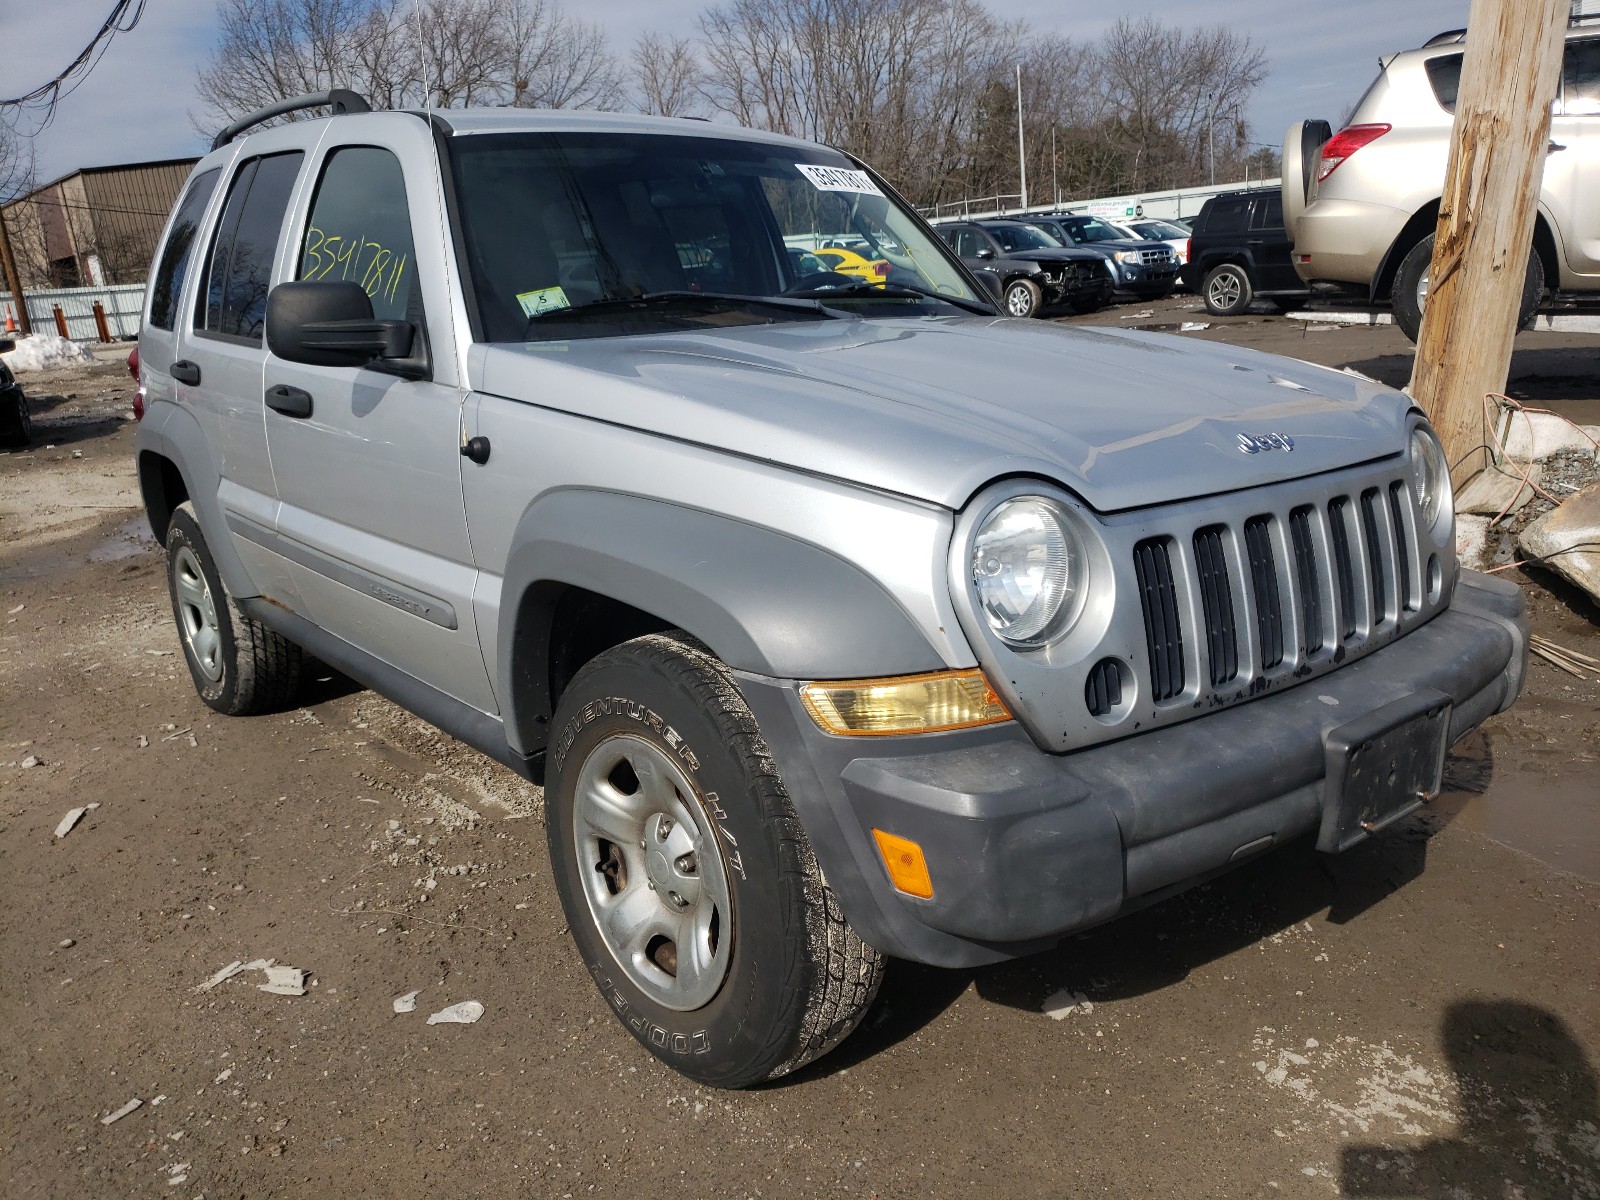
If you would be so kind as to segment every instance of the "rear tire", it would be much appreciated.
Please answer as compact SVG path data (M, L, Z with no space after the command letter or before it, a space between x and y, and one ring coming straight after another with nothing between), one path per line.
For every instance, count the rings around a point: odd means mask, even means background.
M850 929L823 877L755 720L724 665L682 635L649 635L607 650L582 668L563 692L555 717L547 786L547 834L557 887L575 944L606 1001L641 1045L680 1073L708 1085L735 1089L786 1074L827 1052L852 1032L876 996L884 959Z
M1436 235L1428 234L1408 252L1397 270L1391 293L1391 307L1395 323L1413 344L1418 341ZM1536 251L1530 251L1517 327L1519 332L1531 326L1544 290L1544 275L1542 263Z
M1027 279L1015 279L1005 286L1003 306L1007 315L1017 318L1029 318L1037 316L1042 305L1042 292L1038 285Z
M26 396L19 388L17 392L17 407L15 425L13 429L0 436L0 448L11 449L25 448L31 443L33 435L30 410Z
M1248 273L1236 263L1224 263L1213 268L1206 274L1202 288L1202 295L1207 311L1218 316L1237 316L1247 311L1254 297L1254 290Z
M288 708L297 694L302 671L302 652L300 647L242 613L221 580L190 501L185 501L174 510L167 531L167 577L177 630L197 693L208 706L225 715L246 715Z

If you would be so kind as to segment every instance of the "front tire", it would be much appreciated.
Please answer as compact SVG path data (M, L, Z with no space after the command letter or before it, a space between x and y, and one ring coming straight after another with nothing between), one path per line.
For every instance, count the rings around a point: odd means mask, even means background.
M1004 307L1009 316L1017 318L1030 318L1036 316L1042 306L1042 292L1038 285L1028 279L1016 279L1007 284L1004 291Z
M1253 286L1247 272L1237 264L1225 263L1212 268L1205 277L1202 290L1205 307L1212 315L1227 316L1242 315L1249 308L1254 296Z
M1159 287L1138 289L1134 292L1139 301L1148 302L1164 299L1172 293L1175 284L1170 282Z
M1397 270L1391 293L1391 306L1395 323L1412 343L1418 342L1428 287L1429 274L1436 235L1428 234L1408 252ZM1541 260L1536 251L1530 251L1517 325L1518 332L1527 329L1532 323L1544 289L1544 274Z
M166 538L168 585L180 641L197 693L208 706L225 715L247 715L289 707L297 691L302 671L302 652L300 647L242 613L221 580L191 502L185 501L173 511Z
M656 1057L686 1076L713 1086L736 1088L781 1076L829 1051L855 1029L877 992L884 960L849 927L823 877L753 716L721 662L680 635L649 635L608 650L583 667L565 690L557 710L546 785L548 839L557 886L575 944L602 994L634 1037Z

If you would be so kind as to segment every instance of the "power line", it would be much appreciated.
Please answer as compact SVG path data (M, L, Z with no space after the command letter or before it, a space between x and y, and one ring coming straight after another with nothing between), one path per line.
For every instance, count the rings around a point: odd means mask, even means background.
M4 113L8 124L15 128L15 116L30 111L42 112L34 131L35 135L50 124L60 101L76 89L100 61L116 33L132 31L142 17L146 0L115 0L112 10L86 46L68 65L51 80L18 97L0 100L0 113Z

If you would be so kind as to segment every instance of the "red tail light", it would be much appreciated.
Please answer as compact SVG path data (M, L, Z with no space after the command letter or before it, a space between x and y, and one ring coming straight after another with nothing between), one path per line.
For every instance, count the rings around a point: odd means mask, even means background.
M1186 263L1192 261L1192 238L1186 240L1184 259Z
M1341 164L1358 150L1392 130L1392 125L1385 123L1350 125L1337 133L1321 148L1319 165L1316 178L1319 183L1327 179Z

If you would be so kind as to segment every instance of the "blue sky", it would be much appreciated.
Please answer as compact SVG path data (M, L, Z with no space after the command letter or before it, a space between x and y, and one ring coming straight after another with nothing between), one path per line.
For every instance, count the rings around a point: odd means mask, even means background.
M1223 23L1263 44L1272 72L1248 113L1254 141L1276 145L1291 122L1307 116L1336 121L1375 76L1378 55L1420 44L1435 32L1465 24L1470 0L1147 0L1143 3L1083 2L1076 0L987 0L995 15L1084 40L1096 38L1120 16L1152 15L1171 24ZM190 113L198 107L192 80L214 45L216 0L149 0L139 27L118 37L91 76L62 105L53 123L35 142L40 179L47 180L79 168L202 153L206 143L193 129ZM13 95L44 81L77 53L110 8L110 0L56 0L55 4L0 0L4 9L5 91ZM697 0L569 0L567 8L606 25L616 51L625 52L635 32L650 29L686 36L706 4Z

